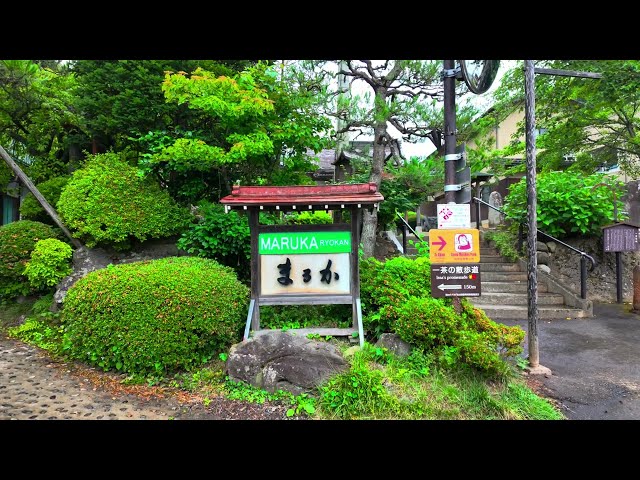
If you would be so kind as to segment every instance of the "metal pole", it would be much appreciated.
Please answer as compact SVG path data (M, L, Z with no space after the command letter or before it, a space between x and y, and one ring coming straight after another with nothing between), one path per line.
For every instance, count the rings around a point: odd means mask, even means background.
M402 227L402 241L403 253L406 257L407 253L407 229L405 224L403 222Z
M615 252L616 266L616 283L617 303L622 303L622 269L621 256L621 252Z
M537 219L536 164L535 131L535 80L533 60L525 60L525 108L526 130L526 159L527 173L526 177L527 187L528 232L527 236L528 242L528 329L529 337L528 341L529 359L529 364L531 368L539 367L539 353L537 325L538 321L537 261L537 250L536 246L537 236Z
M481 228L481 204L480 202L476 200L476 228L479 229ZM481 193L480 182L478 182L476 186L477 193L477 197L478 199L481 197Z
M444 79L444 133L445 155L455 154L456 146L456 122L455 99L455 76L447 73L455 70L455 60L444 60L444 68L445 72ZM445 185L455 185L455 174L456 162L452 161L445 161ZM445 191L444 197L445 203L455 203L455 191Z
M581 286L581 297L582 299L586 299L587 295L587 285L586 280L587 276L586 259L585 255L581 256L580 264L581 278L580 276Z
M524 253L523 251L524 229L523 224L520 223L518 226L518 240L517 249L520 254Z

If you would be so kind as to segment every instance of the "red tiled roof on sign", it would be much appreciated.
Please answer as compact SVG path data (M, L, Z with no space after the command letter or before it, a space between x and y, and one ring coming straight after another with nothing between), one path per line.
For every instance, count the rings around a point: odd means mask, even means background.
M260 207L270 209L303 210L316 208L327 209L340 209L348 205L358 205L362 208L374 206L385 199L378 191L376 183L363 183L360 184L324 185L266 186L234 186L231 194L221 199L220 202L228 208L244 209Z

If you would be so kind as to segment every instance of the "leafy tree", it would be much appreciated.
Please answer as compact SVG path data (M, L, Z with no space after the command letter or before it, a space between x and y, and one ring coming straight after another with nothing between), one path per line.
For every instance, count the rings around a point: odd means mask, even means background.
M640 60L556 60L552 61L539 61L535 64L540 67L601 73L602 79L579 78L547 75L536 75L536 126L545 130L537 139L537 164L540 171L553 171L566 165L565 158L569 155L575 157L575 162L568 168L586 173L592 173L598 166L618 164L624 172L631 176L640 175L640 138L637 133L640 123L637 113L640 108ZM496 103L492 112L493 121L499 121L510 113L524 108L524 76L521 62L505 75L495 94ZM524 121L522 121L510 146L505 149L488 154L493 159L503 158L507 155L524 154ZM517 170L524 171L524 165L520 165Z
M0 64L0 143L7 149L26 172L36 182L66 173L66 164L69 160L69 148L73 135L78 132L81 121L72 108L75 91L75 77L62 69L52 70L56 63L27 60L2 60ZM47 68L38 64L43 63Z
M143 166L156 173L164 184L178 184L173 193L183 200L193 202L208 197L215 200L229 193L233 183L254 184L286 184L311 182L305 173L315 168L307 153L308 148L318 153L324 146L321 136L330 126L328 119L313 114L314 95L312 91L299 90L281 79L273 67L266 63L261 62L234 76L219 75L199 67L191 75L184 72L167 73L162 88L168 102L189 108L207 119L208 129L183 131L180 139L168 134L155 143L154 153L145 159Z
M151 131L162 130L171 127L197 123L197 119L186 108L167 103L164 98L161 87L166 71L191 71L201 64L221 74L232 74L235 68L240 68L245 65L246 61L231 61L226 64L215 61L173 60L79 60L72 63L72 69L78 77L78 89L75 105L84 117L94 153L105 151L111 148L118 150L128 147L135 148L138 144L135 139Z
M399 144L392 135L390 127L394 128L407 140L435 138L434 132L443 130L444 116L437 100L442 100L443 86L440 77L442 63L438 61L398 60L373 61L369 60L344 60L337 69L335 61L314 61L302 62L301 67L293 70L299 81L319 90L323 97L324 112L340 120L340 126L335 133L355 132L362 134L373 134L372 160L369 169L369 181L381 186L385 163L390 152L393 164L402 165L402 159ZM373 255L379 214L375 210L363 212L362 242L365 258ZM327 79L333 79L339 75L366 87L364 95L353 94L345 95L341 88L333 88L340 83L328 84ZM458 127L462 132L475 110L472 106L459 107L458 118ZM459 140L465 140L462 134Z

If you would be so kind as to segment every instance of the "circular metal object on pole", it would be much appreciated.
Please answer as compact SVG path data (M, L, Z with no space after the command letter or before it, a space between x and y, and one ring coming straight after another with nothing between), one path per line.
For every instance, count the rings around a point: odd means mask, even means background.
M490 88L496 77L500 64L500 60L459 60L463 78L470 91L476 94L480 94L484 93Z

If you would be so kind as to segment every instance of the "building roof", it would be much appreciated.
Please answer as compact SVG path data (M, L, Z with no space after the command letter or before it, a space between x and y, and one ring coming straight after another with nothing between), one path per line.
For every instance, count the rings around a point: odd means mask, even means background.
M604 226L601 227L601 229L605 229L615 227L622 226L620 225L636 228L640 228L640 225L631 222L625 221L624 221Z

